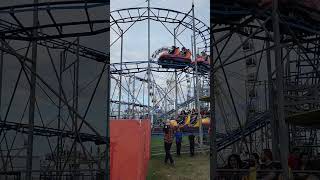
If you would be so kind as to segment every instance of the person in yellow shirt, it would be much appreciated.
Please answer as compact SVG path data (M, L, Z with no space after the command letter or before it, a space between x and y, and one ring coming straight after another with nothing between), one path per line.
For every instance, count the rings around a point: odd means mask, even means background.
M259 156L257 153L254 153L250 154L248 167L249 171L249 172L248 176L246 176L242 179L247 180L256 180L257 178L257 169L258 171L260 167Z

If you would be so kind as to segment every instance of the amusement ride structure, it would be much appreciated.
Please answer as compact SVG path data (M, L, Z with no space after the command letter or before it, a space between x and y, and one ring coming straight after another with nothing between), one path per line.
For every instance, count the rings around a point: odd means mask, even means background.
M111 49L118 41L120 49L120 61L112 60L117 62L111 64L111 83L115 87L111 93L111 116L118 119L134 119L146 117L150 117L152 121L154 130L154 134L161 133L161 124L167 120L177 120L179 111L189 109L196 109L198 114L200 114L200 107L209 108L199 101L203 87L208 86L209 52L210 37L209 26L194 16L194 5L189 12L181 12L174 10L161 8L149 7L138 7L115 10L111 10L111 31L117 36L114 42L111 42ZM148 21L148 54L149 60L139 61L124 61L123 55L126 51L123 49L126 32L130 30L137 24L144 21ZM172 38L172 47L160 47L151 54L150 39L150 21L161 24ZM189 43L185 45L180 38L184 34L191 39L191 49ZM197 119L193 119L192 124L197 125ZM200 132L202 122L200 122ZM198 56L193 55L198 53Z
M215 117L216 121L211 124L212 132L211 137L210 180L216 176L217 168L224 158L223 155L227 150L239 153L243 150L249 152L260 152L264 149L271 148L275 160L281 162L285 179L289 179L287 158L291 148L299 148L310 155L315 157L319 151L319 122L316 116L319 112L319 101L318 97L319 89L319 72L318 68L319 58L319 25L320 6L319 1L294 1L270 0L260 1L230 0L224 1L216 0L211 3L211 56L211 99L211 117ZM238 126L228 130L224 137L219 137L218 132L220 131L218 115L223 110L216 104L220 102L216 86L221 86L221 82L217 82L214 78L221 73L225 76L223 83L227 90L228 98L233 107L234 118L230 119L232 124L238 124ZM237 105L237 94L241 93L238 82L240 77L244 83L244 101L246 105ZM236 69L243 74L233 81L234 73L227 73ZM245 114L241 116L241 107L246 107ZM238 88L235 92L233 88Z
M24 179L28 180L37 179L104 179L107 174L108 141L106 137L108 128L105 119L105 109L100 108L106 103L101 97L105 97L108 87L109 55L107 46L109 42L109 1L62 1L40 2L36 0L32 3L26 4L9 1L0 5L0 132L0 179Z
M264 149L271 148L276 159L282 162L285 171L289 148L300 147L313 154L319 153L317 148L319 132L315 127L307 127L316 120L311 120L317 113L317 80L310 80L317 77L317 62L319 58L318 43L319 27L315 25L318 21L317 10L312 10L310 14L303 14L303 9L307 7L301 3L297 5L289 3L288 9L273 10L269 3L259 5L254 2L240 1L216 1L212 4L211 13L211 28L209 29L196 18L188 13L180 13L176 11L166 9L147 7L116 10L111 12L111 17L114 22L111 26L118 29L119 39L123 38L123 32L128 31L121 28L122 23L131 23L129 28L137 22L146 20L159 22L165 26L165 23L176 23L178 27L183 26L192 30L199 42L191 43L192 56L191 61L185 61L179 57L171 59L172 55L155 58L158 53L165 51L172 51L175 55L175 50L165 47L158 50L147 61L125 62L111 64L111 73L119 75L113 79L122 87L121 79L130 74L136 74L126 77L136 81L125 89L129 95L126 102L121 102L121 95L112 94L120 99L113 104L116 118L127 117L134 118L141 115L149 115L153 120L153 134L161 134L158 124L168 119L175 120L174 124L186 125L178 120L178 110L193 109L200 111L201 101L210 102L210 106L206 104L211 114L211 136L210 140L211 154L211 170L216 171L216 167L225 163L227 154L234 152L245 156L252 152L260 152ZM194 63L195 58L194 54L201 53L193 46L203 42L202 46L212 61L205 64L203 69L198 63ZM171 81L167 82L167 87L157 85L157 79L151 76L156 73L172 73ZM172 32L167 28L176 46L179 39L175 36L180 33L175 27ZM182 85L183 80L177 77L178 73L185 74L186 85ZM200 120L199 136L201 140L204 133ZM187 99L179 99L183 94L187 94ZM140 73L145 73L143 78L136 76ZM136 97L145 97L145 93L150 95L141 100ZM121 104L127 110L121 113ZM210 43L211 50L206 49ZM305 116L298 113L306 113ZM194 113L200 115L200 112ZM199 115L197 120L201 119Z
M204 133L210 135L210 179L216 177L217 167L226 161L226 154L233 152L245 155L251 152L258 152L266 148L271 148L276 160L281 162L284 174L288 177L287 157L290 149L298 146L311 154L319 154L319 96L320 24L319 1L261 0L213 0L210 11L211 26L195 17L193 4L190 11L186 12L150 6L150 0L147 7L137 7L114 10L109 13L109 1L65 1L42 3L35 0L33 4L16 5L0 7L0 157L0 179L6 178L43 179L50 177L64 179L70 176L77 179L102 179L109 175L105 170L109 168L109 118L134 119L151 118L154 135L165 120L173 120L181 125L187 125L199 131L200 146L209 145L202 141ZM148 22L148 60L124 61L124 36L136 23ZM162 24L172 38L172 47L160 47L152 53L150 42L150 21ZM111 59L105 48L110 28L118 36L110 45L111 47L120 42L120 62ZM178 120L180 110L193 110L196 117L194 123ZM203 108L210 112L210 133L206 131L202 123L202 112ZM191 40L190 44L182 43L179 38L185 32ZM84 45L91 41L92 48Z

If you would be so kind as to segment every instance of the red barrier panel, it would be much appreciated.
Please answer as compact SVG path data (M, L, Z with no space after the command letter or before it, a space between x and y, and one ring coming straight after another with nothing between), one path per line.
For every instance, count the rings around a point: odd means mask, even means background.
M150 157L150 147L151 129L149 120L110 120L110 153L111 157L110 162L110 166L111 180L145 180L147 175L148 166L148 162Z
M151 131L151 122L148 120L144 120L142 121L143 123L143 128L145 136L145 151L144 155L145 155L144 159L145 175L147 175L148 167L148 163L150 159L150 147Z

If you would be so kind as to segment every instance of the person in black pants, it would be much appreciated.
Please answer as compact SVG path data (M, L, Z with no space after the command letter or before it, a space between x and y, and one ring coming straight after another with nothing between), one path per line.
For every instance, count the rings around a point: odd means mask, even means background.
M190 151L190 155L193 156L194 156L194 149L195 141L195 137L192 132L191 133L188 137L189 139Z
M179 127L175 133L176 144L177 156L180 156L181 152L180 154L181 150L182 137L182 133L180 129Z
M166 165L169 158L171 164L174 165L174 162L172 157L170 151L173 141L173 136L174 134L173 129L170 124L167 123L164 128L164 140L165 154L166 152L165 159L165 163Z

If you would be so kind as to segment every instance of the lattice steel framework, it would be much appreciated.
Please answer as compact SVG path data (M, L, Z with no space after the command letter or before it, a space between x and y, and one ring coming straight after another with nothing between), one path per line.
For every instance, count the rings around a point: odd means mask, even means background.
M90 179L101 179L109 175L105 171L108 167L108 129L104 106L108 87L109 57L108 49L109 33L109 1L94 0L88 1L73 1L43 2L39 4L37 0L32 4L21 4L8 7L0 7L0 51L1 55L0 100L0 137L1 141L0 150L1 161L0 166L0 179L11 178L12 174L19 178L31 180L35 178L44 179L48 178L63 179L67 177ZM97 36L101 41L100 48L95 46ZM102 103L99 99L105 99Z
M180 66L175 64L176 68L164 68L158 64L158 62L154 59L150 61L141 61L123 62L121 57L120 63L113 63L111 66L111 71L116 82L115 85L118 89L118 94L124 92L132 95L132 89L127 88L122 90L120 87L130 87L123 82L130 82L125 78L132 77L137 77L147 80L146 74L150 71L150 76L155 76L152 74L167 72L166 76L170 77L168 73L174 74L177 79L175 80L176 84L174 88L166 87L160 87L158 84L157 79L151 78L152 82L145 81L136 87L142 86L146 83L151 84L150 89L150 94L146 93L144 94L151 97L152 100L157 100L152 102L155 105L167 106L167 108L163 107L161 108L168 110L169 114L177 111L178 109L185 108L183 105L190 101L194 102L194 98L187 98L187 86L183 91L180 84L184 83L191 83L191 79L190 75L195 66L191 65L187 67L178 67ZM151 7L137 7L133 8L114 10L111 13L111 29L119 36L111 44L112 47L117 41L121 41L121 56L122 58L123 37L134 25L140 22L149 20L160 23L165 27L169 34L174 40L173 44L177 45L186 46L179 41L179 36L187 30L192 31L193 29L193 18L190 11L186 13L168 9ZM209 38L209 27L204 23L198 19L195 19L196 44L199 48L199 50L208 52ZM135 97L131 103L128 102L124 103L120 98L117 100L113 100L119 107L118 111L120 112L121 104L129 107L129 104L134 105L138 105L144 108L148 107L147 103L148 99L141 104L141 100L137 99L144 90L139 90L140 94ZM175 99L174 99L173 104L175 104L174 110L169 109L168 105L173 103L168 94L174 92ZM170 30L169 24L172 24L176 27L172 30ZM200 76L206 76L207 73L204 73ZM155 110L156 108L152 106L151 109ZM185 97L178 97L178 94ZM116 95L114 96L121 97L121 95ZM128 25L127 27L123 26L124 24ZM140 102L140 103L136 104L133 102ZM149 89L145 85L144 88ZM159 117L162 117L161 112Z
M303 123L297 124L289 124L291 129L287 130L288 123L295 113L307 113L313 110L318 110L320 102L317 95L319 91L318 85L319 71L318 66L319 60L319 23L315 19L303 17L297 11L288 14L284 7L278 8L278 1L274 1L272 9L261 9L249 4L242 4L237 1L215 1L211 4L211 53L213 57L211 61L211 93L217 96L211 98L211 117L215 117L216 121L210 125L214 133L211 134L211 169L210 176L212 180L216 175L217 164L222 163L223 157L220 152L225 152L230 147L229 151L242 149L249 152L256 152L264 148L272 148L276 161L280 159L286 175L288 149L303 144L317 147L319 134L317 129L306 127ZM251 118L241 117L241 105L237 105L238 100L234 97L238 92L231 89L242 87L232 79L232 74L228 71L237 69L237 73L241 74L241 64L253 56L258 57L257 61L256 80L255 87L258 88L261 81L265 91L258 92L265 95L261 102L264 106L261 111ZM221 146L221 141L214 136L218 130L219 121L218 117L223 111L217 104L219 100L215 87L222 84L214 79L219 73L223 74L225 80L223 84L228 88L228 96L234 107L231 111L236 115L230 119L230 124L238 124L231 133L227 131L227 137L224 142L227 146ZM255 51L243 54L242 50L246 49L247 43L253 41ZM251 145L251 148L230 146L240 141ZM241 41L237 40L239 36L244 36ZM238 74L238 78L243 76ZM305 137L312 137L311 139Z

